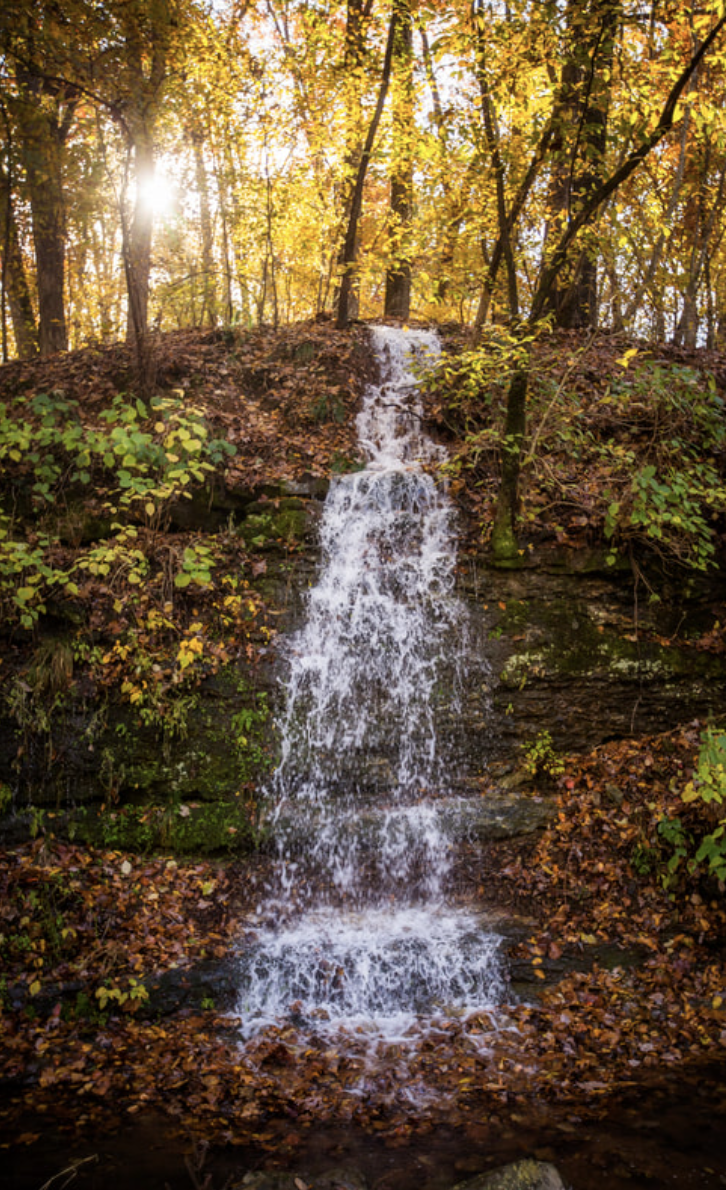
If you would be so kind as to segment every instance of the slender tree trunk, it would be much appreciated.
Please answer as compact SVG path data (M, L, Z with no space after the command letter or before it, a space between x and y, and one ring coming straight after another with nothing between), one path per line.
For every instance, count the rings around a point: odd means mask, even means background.
M149 285L151 266L151 249L153 233L153 208L149 200L149 185L153 178L155 169L153 138L149 128L143 124L135 131L133 149L135 192L133 211L128 234L128 260L127 264L128 302L127 338L138 347L146 335L148 319Z
M266 230L265 241L266 245L265 268L265 278L269 276L273 305L273 326L276 330L279 325L279 304L277 284L276 263L273 234L275 211L272 190L272 181L269 171L268 163L266 157L265 171L266 193ZM264 313L264 300L262 309Z
M673 217L679 201L686 163L688 134L691 118L692 104L686 106L682 122L678 163L667 207L662 219L663 228L671 228L667 240L665 232L661 230L652 252L650 261L623 315L624 323L628 326L640 308L643 298L652 284L664 255L667 251L674 233L673 225Z
M501 478L492 531L492 550L497 559L515 558L517 549L515 529L515 516L518 510L519 498L519 481L522 449L526 426L526 404L529 376L527 367L521 367L515 373L510 384L501 457Z
M434 300L437 305L443 305L447 300L453 277L457 243L471 188L471 182L476 173L477 163L473 159L469 167L463 184L453 185L448 166L449 142L446 119L436 78L431 50L423 17L419 12L417 19L417 25L421 39L425 72L429 83L434 121L436 127L441 168L439 180L444 199L441 207L440 230L438 234L439 246L437 254L437 275L434 281Z
M393 163L390 182L389 237L389 264L386 274L384 313L386 317L407 320L410 313L411 285L411 226L413 203L413 147L414 117L412 24L410 0L393 0L397 16L392 59L393 131Z
M569 0L567 11L569 50L563 66L557 141L558 160L553 174L548 239L556 241L569 220L597 190L602 180L615 39L621 12L621 0L590 0L586 6L579 0ZM575 258L561 269L556 284L551 287L548 301L558 326L569 327L595 326L597 322L597 258L594 246L587 245Z
M191 136L194 154L196 187L199 200L199 212L201 240L202 290L202 307L199 325L213 327L217 326L217 317L213 259L213 236L208 181L203 149L205 139L202 130L194 130Z
M154 213L149 191L155 172L155 128L162 90L167 76L167 59L177 16L174 6L167 3L148 6L148 23L144 21L144 6L131 3L119 7L119 19L124 35L124 61L127 77L123 95L113 113L122 129L133 158L135 197L132 218L128 227L124 226L124 259L128 298L127 338L134 346L137 359L138 381L143 391L149 390L152 379L152 354L147 332Z
M617 334L623 332L625 323L622 308L622 295L619 278L612 262L607 261L605 265L610 287L609 299L611 312L611 322L613 332Z
M229 196L228 181L223 162L221 162L215 149L213 157L214 173L218 196L221 227L224 277L224 295L225 305L224 322L229 326L233 323L234 310L232 281L233 275L233 268L230 242L229 211Z
M724 195L726 184L726 163L722 163L720 171L717 190L710 212L705 210L705 195L704 188L700 188L698 196L699 214L697 223L700 233L692 249L689 264L689 279L684 294L684 307L676 334L676 342L693 348L697 345L699 327L698 306L698 295L707 265L717 224L723 218ZM704 168L704 176L709 171Z
M363 188L390 81L393 47L398 18L397 11L394 7L390 21L380 86L375 109L369 125L357 172L344 244L342 263L343 270L338 298L338 306L336 323L337 329L345 329L350 319L350 301L354 286L357 234L362 205Z
M508 213L505 228L499 232L492 254L488 262L481 295L472 330L472 339L474 343L479 341L481 330L488 316L489 309L504 251L504 241L510 237L545 159L553 134L553 122L551 119L543 131L526 173L515 195Z
M68 345L64 301L66 237L63 185L63 161L64 143L70 124L70 118L62 119L54 107L47 110L41 105L41 86L33 79L26 89L25 117L22 130L21 149L29 190L35 258L39 324L39 348L42 356L66 350Z
M3 309L3 362L8 360L6 313L8 307L13 329L13 335L17 356L22 359L35 355L38 350L38 336L30 293L28 285L13 207L10 180L5 174L0 179L0 225L2 237L2 287Z
M344 98L345 106L345 145L343 179L341 187L342 207L341 228L348 228L355 189L355 181L359 167L363 143L363 122L362 99L364 88L364 63L366 23L370 14L371 0L348 0L345 37L344 70L346 85ZM348 297L348 318L358 317L359 305L358 287L355 278L351 282ZM343 239L338 252L338 266L343 276L345 265L345 244ZM341 280L335 287L334 303L339 308Z
M516 320L519 315L519 304L516 271L511 240L511 226L506 207L505 182L505 168L501 154L498 130L488 81L487 66L487 46L484 14L476 8L474 14L474 32L476 56L476 70L480 93L484 136L494 172L497 204L498 234L497 246L506 263L509 309L511 318Z

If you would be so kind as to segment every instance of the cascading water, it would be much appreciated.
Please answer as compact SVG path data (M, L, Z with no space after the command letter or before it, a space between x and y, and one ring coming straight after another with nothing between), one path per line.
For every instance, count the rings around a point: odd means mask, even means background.
M433 332L372 327L372 339L384 380L367 389L358 422L359 440L368 460L364 470L333 479L325 505L321 534L323 561L319 579L310 592L305 626L288 641L287 706L281 723L282 753L271 789L279 860L253 935L246 940L241 957L240 1018L247 1035L286 1017L321 1029L342 1027L400 1036L413 1021L489 1007L502 996L497 936L487 931L475 914L446 905L445 886L451 855L451 777L457 758L441 743L438 720L456 714L466 617L454 591L455 543L451 502L428 468L441 452L423 433L415 372L438 354L438 342Z

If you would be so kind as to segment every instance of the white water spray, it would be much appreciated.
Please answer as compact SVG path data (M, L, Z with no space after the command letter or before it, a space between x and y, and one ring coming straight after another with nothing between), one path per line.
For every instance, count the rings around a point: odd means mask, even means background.
M456 760L441 743L440 718L456 716L467 617L454 592L456 547L452 507L444 489L427 467L441 458L441 449L424 435L415 374L438 354L438 341L432 332L375 326L371 334L384 382L367 389L358 419L359 440L368 460L364 470L333 479L326 502L321 530L322 563L319 579L309 594L306 623L289 641L286 708L281 723L282 750L272 789L279 862L275 883L259 913L264 925L243 949L240 1012L247 1033L287 1016L313 1023L362 1027L365 1022L390 1036L415 1019L491 1006L503 991L496 953L499 941L471 914L446 907L444 897L451 852L451 779Z

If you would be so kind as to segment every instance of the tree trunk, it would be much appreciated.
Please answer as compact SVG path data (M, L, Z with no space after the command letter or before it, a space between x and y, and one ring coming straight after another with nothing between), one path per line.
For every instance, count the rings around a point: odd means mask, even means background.
M552 179L547 239L556 241L571 218L597 190L602 179L615 40L621 12L621 0L592 0L585 6L578 0L568 0L567 15L569 49L563 66L556 146L558 157ZM572 328L597 325L597 260L594 245L586 245L577 256L562 267L548 297L548 310L554 314L557 326Z
M8 177L4 176L0 180L0 225L2 237L3 338L3 361L8 358L5 316L6 301L10 314L17 357L23 359L35 355L38 350L38 337L36 323L21 250L13 207L10 183Z
M510 237L544 161L553 136L553 121L550 120L543 131L524 178L520 184L507 214L506 225L499 233L491 257L487 263L487 270L479 303L472 330L472 340L475 344L479 341L482 328L488 316L489 309L504 251L504 239Z
M153 231L153 208L149 198L149 187L154 175L155 169L153 141L150 129L144 123L135 130L133 144L135 191L134 206L128 234L127 257L128 314L127 319L127 340L135 345L138 353L146 335L148 318L149 284L151 265L151 250Z
M667 253L674 234L673 217L679 202L686 164L688 135L691 121L692 103L686 105L682 123L678 163L668 203L662 219L663 229L670 229L667 238L665 231L661 230L652 251L651 258L624 313L623 320L628 327L641 307L643 298L650 288L656 275L663 257Z
M413 132L414 110L412 26L410 0L394 0L394 10L397 14L392 60L393 126L394 147L390 186L389 235L389 264L386 274L384 313L386 317L407 320L410 313L411 283L411 234L413 178Z
M710 212L706 208L706 201L709 155L706 153L707 162L702 171L701 182L696 196L697 215L693 222L695 229L689 264L689 278L684 294L684 304L680 320L676 329L675 342L692 348L697 345L699 328L698 295L702 285L717 225L722 223L724 200L726 188L726 163L721 164L717 189Z
M514 374L510 383L501 459L502 472L492 531L492 548L495 558L502 560L516 557L517 543L515 529L515 518L518 511L519 497L519 481L522 447L526 426L526 402L528 387L528 368L521 365Z
M207 325L212 328L217 325L217 307L214 280L213 255L213 238L208 181L203 149L204 143L204 133L199 129L192 131L191 137L194 154L196 187L199 198L199 210L201 242L202 290L202 308L199 321L201 326Z
M362 119L362 99L364 87L364 59L366 23L370 13L371 0L348 0L345 36L344 69L346 84L344 97L345 109L345 145L343 179L341 187L342 205L341 228L346 228L349 223L355 187L355 180L360 163L363 142ZM358 317L359 297L357 285L354 280L351 285L348 296L348 318ZM342 242L336 259L342 278L345 262L345 246ZM341 280L335 287L334 304L339 307Z
M484 137L494 173L497 203L498 235L495 251L504 258L507 272L508 301L510 316L514 321L519 315L519 305L517 281L511 238L511 223L507 213L505 187L505 169L500 150L498 130L489 86L487 70L487 48L484 15L476 8L474 14L474 32L476 59L476 71L480 92Z
M398 19L397 10L394 6L390 22L381 80L376 106L369 125L357 172L352 198L342 257L342 273L338 301L336 325L338 329L345 329L350 319L350 300L354 288L357 232L362 206L363 187L375 139L382 114L390 80L393 47Z
M65 260L66 246L65 212L62 175L64 141L70 122L60 118L55 107L41 107L41 86L33 79L26 90L25 118L22 125L21 150L28 184L36 265L40 354L45 355L67 350L68 345L64 301Z
M429 84L433 114L438 140L438 151L441 167L439 180L444 199L440 206L441 214L433 298L437 305L444 305L448 299L453 278L457 244L469 197L472 179L475 175L477 164L475 159L470 163L464 183L454 185L449 174L448 157L450 150L447 123L435 74L433 61L424 19L419 12L417 19L417 24L422 44L424 68Z

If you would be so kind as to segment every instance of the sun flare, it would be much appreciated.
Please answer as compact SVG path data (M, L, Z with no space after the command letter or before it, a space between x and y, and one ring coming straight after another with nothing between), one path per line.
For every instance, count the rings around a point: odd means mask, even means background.
M145 206L153 212L154 216L162 218L172 215L178 203L178 188L165 172L157 168L153 175L148 176L140 185L140 195Z

